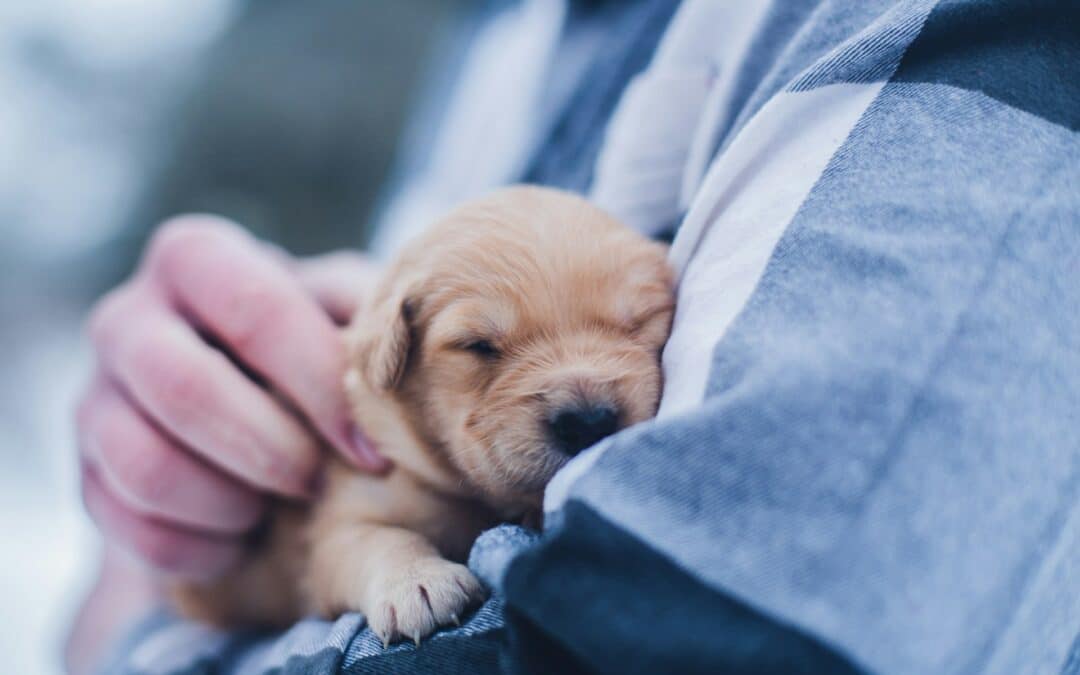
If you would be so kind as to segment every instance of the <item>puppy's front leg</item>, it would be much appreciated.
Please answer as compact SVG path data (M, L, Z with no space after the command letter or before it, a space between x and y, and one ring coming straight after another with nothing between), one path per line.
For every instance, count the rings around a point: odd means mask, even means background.
M408 638L418 642L441 626L459 623L459 616L469 607L483 600L484 592L480 584L466 567L442 558L434 546L420 534L402 528L370 524L356 523L338 529L313 544L309 591L318 611L329 616L352 610L363 612L372 630L387 644L398 639Z

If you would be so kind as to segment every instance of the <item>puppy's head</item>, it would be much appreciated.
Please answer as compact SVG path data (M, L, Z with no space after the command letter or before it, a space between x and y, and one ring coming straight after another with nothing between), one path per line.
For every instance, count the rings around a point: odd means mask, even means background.
M661 390L659 354L669 332L673 308L672 280L663 246L644 239L580 198L546 188L511 188L460 208L410 246L393 266L354 329L353 363L370 388L398 399L417 435L435 452L441 453L492 505L506 513L538 507L544 486L561 464L602 438L654 415Z

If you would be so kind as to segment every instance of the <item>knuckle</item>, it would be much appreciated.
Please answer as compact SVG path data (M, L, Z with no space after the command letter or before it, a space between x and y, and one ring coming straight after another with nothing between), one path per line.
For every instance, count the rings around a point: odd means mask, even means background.
M92 342L99 345L107 340L113 326L122 321L129 313L133 295L128 285L123 285L110 291L97 302L91 310L86 322L86 331Z
M214 394L204 372L187 364L175 354L163 354L161 349L152 341L142 341L132 349L132 370L138 373L142 383L140 398L151 398L159 405L167 408L172 418L180 422L188 419L189 414L207 407Z
M150 241L147 256L152 266L168 268L173 265L182 265L193 256L197 256L210 248L220 245L223 239L232 238L240 231L237 226L224 219L209 215L193 214L178 216L166 221L160 225Z
M242 352L255 346L285 320L285 311L277 292L270 283L259 280L250 280L230 290L227 314L223 322L223 327L228 333L227 338L234 349Z
M172 408L177 415L182 415L189 411L201 408L206 405L211 396L209 389L202 374L197 371L173 365L158 366L156 387L161 401Z
M123 487L126 492L139 503L148 506L159 506L167 502L175 486L175 474L163 449L150 444L136 448L122 445L132 441L119 436L116 431L107 427L102 433L101 452L107 469Z

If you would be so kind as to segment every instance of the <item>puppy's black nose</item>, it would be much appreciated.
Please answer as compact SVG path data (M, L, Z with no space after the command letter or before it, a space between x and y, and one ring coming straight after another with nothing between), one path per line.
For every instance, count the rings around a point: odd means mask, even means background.
M553 437L560 450L572 456L618 430L618 411L609 405L584 404L560 409L550 418L549 425Z

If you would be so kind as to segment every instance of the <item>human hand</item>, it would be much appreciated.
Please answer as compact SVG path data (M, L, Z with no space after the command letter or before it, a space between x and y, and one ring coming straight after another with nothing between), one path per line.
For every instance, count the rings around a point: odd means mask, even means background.
M259 242L231 223L211 216L187 216L164 223L153 238L135 275L96 304L88 324L97 362L96 372L78 409L77 422L86 506L109 542L127 550L160 571L192 578L212 578L229 568L245 550L245 535L260 521L267 493L303 499L317 491L321 445L329 445L360 469L379 472L389 465L352 425L342 385L345 355L338 327L349 319L362 292L374 280L374 266L356 254L339 254L300 263Z

